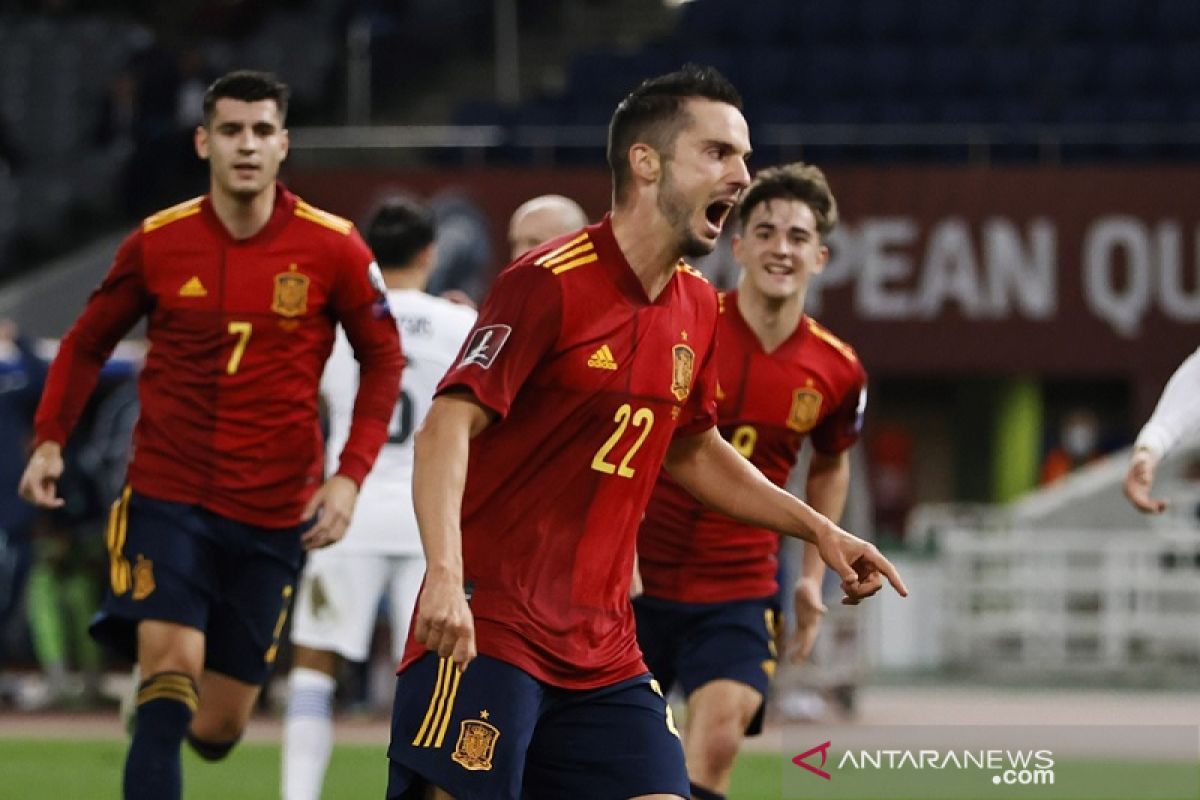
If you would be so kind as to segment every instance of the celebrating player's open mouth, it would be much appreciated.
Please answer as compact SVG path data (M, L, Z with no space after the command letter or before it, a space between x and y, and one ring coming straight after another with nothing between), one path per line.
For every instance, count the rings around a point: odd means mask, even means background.
M736 206L737 198L735 194L734 196L715 200L706 207L704 213L708 230L713 238L719 237L725 221L729 213Z

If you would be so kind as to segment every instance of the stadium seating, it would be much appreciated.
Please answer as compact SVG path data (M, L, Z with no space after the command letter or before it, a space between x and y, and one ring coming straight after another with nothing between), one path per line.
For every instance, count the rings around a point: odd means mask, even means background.
M160 141L180 163L188 159L186 125L177 120L175 86L162 72L173 70L177 52L162 50L143 63L144 72L161 79L157 85L141 87L160 101L159 117L150 121L136 109L132 119L116 120L110 97L119 74L134 68L140 55L153 52L155 37L145 28L122 17L93 14L56 17L0 12L0 139L12 149L8 154L0 145L0 279L18 267L17 255L36 257L52 253L131 209L122 196L125 166L137 148L130 141L140 135L158 140L172 135L173 126L183 124L172 141ZM336 3L314 0L307 9L272 12L241 40L199 40L199 48L210 74L241 66L274 70L290 84L293 94L293 118L311 116L324 105L337 52L337 27L315 21L332 22ZM155 157L155 169L168 172L173 165Z
M1058 125L1076 126L1058 145L1067 159L1185 157L1198 146L1186 134L1158 136L1156 144L1125 141L1105 126L1126 122L1164 126L1195 121L1200 93L1200 4L1190 0L1010 0L979 3L972 0L839 0L697 0L683 5L674 34L637 52L590 50L574 57L560 102L578 108L583 97L588 111L611 104L641 79L687 60L713 65L728 75L744 94L749 119L758 131L809 124L973 124L1002 152L1007 148L1037 154L1037 137ZM931 135L929 152L953 160L964 147L938 145L945 135ZM883 157L903 158L913 154L904 147L883 148ZM796 142L767 142L758 137L757 149L795 146ZM530 107L509 108L513 124L520 124ZM844 157L855 157L856 148L839 148ZM1096 142L1086 142L1080 124Z

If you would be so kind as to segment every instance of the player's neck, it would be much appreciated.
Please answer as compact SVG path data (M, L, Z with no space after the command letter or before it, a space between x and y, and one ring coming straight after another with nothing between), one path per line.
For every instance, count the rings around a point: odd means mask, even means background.
M794 334L803 316L804 300L803 295L794 295L783 299L766 297L752 290L746 291L745 287L740 287L737 296L737 307L744 320L760 342L764 350L769 353L773 351Z
M221 190L214 184L211 189L210 194L213 209L217 217L233 239L238 240L248 239L258 233L268 222L274 210L276 194L276 185L272 183L260 193L249 197L240 197Z
M428 277L427 271L419 269L398 269L392 268L382 270L385 286L392 290L411 290L424 291Z
M613 233L619 248L651 301L655 300L670 282L681 256L676 236L657 209L647 213L631 204L627 207L614 207L612 214Z

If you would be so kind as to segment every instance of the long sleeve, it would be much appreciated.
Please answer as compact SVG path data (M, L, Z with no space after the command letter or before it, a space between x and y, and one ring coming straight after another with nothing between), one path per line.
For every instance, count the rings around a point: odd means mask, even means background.
M1136 441L1136 447L1149 449L1156 458L1161 458L1186 435L1200 429L1200 348L1181 363L1168 382L1151 417L1142 429Z
M341 321L360 367L358 389L356 393L348 438L341 452L337 473L349 477L360 485L372 467L380 449L388 438L388 426L399 395L401 373L404 363L397 329L391 318L381 319L371 306L364 306L344 315Z
M151 299L146 289L142 270L140 231L134 231L120 246L108 275L90 297L82 313L63 339L47 374L45 388L35 416L36 443L53 441L63 445L78 420L96 384L101 369L118 342L151 307Z
M388 438L388 428L400 391L400 380L404 362L397 326L387 306L383 283L370 250L355 230L346 237L338 288L334 300L335 311L359 365L359 385L355 397L348 437L339 457L338 474L348 477L360 485L370 471L381 448Z

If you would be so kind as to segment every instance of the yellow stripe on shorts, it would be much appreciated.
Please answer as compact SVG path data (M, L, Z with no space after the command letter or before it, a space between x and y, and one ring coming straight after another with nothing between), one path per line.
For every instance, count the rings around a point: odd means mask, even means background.
M454 703L461 678L461 671L448 656L438 661L438 672L432 697L421 727L411 743L419 747L441 747L453 709Z

